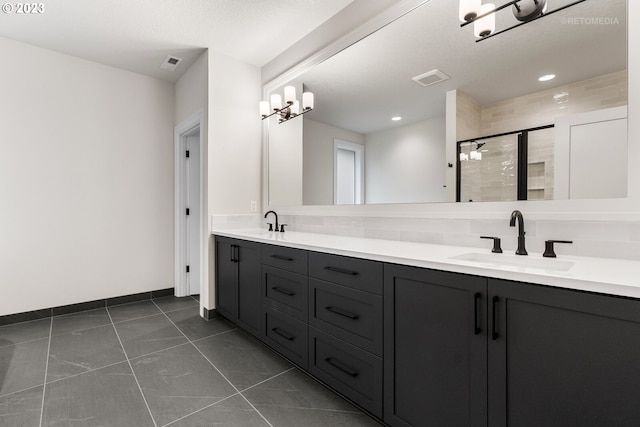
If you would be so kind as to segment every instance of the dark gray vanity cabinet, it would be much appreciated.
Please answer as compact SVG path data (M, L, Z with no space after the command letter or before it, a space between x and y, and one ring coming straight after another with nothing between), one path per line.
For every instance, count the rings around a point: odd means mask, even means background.
M490 427L515 426L640 426L640 301L630 299L499 280L489 279L490 325L489 338L489 423Z
M305 370L308 366L308 255L307 251L279 246L263 245L262 250L262 276L261 293L263 305L262 309L264 318L262 337L265 343Z
M530 427L549 426L640 426L640 300L379 262L216 236L216 294L218 311L320 380L393 427L426 426Z
M262 328L262 303L260 290L261 276L261 257L260 244L242 240L216 236L215 241L216 307L219 313L256 336L260 336Z
M382 302L383 264L379 262L323 253L309 252L309 372L362 407L382 419L382 388L383 384L382 367Z
M487 426L487 282L485 278L411 267L385 264L384 287L384 421L393 426Z

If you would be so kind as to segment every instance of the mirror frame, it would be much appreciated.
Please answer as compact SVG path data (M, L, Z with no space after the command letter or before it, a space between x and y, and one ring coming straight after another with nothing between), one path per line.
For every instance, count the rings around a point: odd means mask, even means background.
M263 211L274 209L284 215L383 217L442 218L461 219L501 219L514 209L519 209L526 213L528 218L535 220L628 221L640 221L640 169L633 159L640 159L640 107L640 63L640 53L632 56L631 52L640 52L640 27L627 24L628 100L628 182L627 197L619 199L562 200L497 202L477 203L445 203L346 205L282 206L269 204L269 186L268 123L263 121L263 159L262 202ZM263 100L271 91L300 76L306 71L422 5L431 0L404 0L328 46L306 60L294 66L263 86ZM640 21L640 2L627 0L627 23ZM455 153L447 153L447 162L455 162ZM447 118L452 113L447 110Z

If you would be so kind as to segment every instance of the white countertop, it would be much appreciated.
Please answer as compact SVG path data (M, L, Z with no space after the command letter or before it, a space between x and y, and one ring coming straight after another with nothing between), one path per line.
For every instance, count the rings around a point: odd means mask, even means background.
M295 248L368 259L391 263L490 277L621 296L640 298L640 261L570 256L558 256L558 258L543 258L541 253L531 253L527 256L518 256L512 253L492 254L490 241L486 250L476 248L350 237L289 231L283 232L270 232L260 229L247 229L243 230L213 230L212 234Z

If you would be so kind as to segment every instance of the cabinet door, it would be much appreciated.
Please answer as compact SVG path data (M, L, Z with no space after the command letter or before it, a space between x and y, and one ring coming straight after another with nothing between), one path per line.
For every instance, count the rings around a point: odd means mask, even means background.
M234 240L222 237L215 237L215 250L216 268L215 272L216 282L216 309L222 315L233 321L237 320L238 311L237 286L237 265L235 261L235 250Z
M237 322L249 332L259 337L262 329L261 269L261 262L260 245L256 243L241 241L237 241L236 244L239 248L237 254L238 278L237 287L238 291L238 309Z
M489 423L492 427L511 426L639 426L640 420L640 301L548 287L497 280L489 280L489 290L491 309L491 335L489 345Z
M385 264L384 271L384 366L385 401L384 421L393 426L487 426L487 352L486 279L459 274Z

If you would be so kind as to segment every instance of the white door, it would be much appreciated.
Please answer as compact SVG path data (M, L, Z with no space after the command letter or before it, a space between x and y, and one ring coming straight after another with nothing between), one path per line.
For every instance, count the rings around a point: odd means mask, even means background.
M364 203L364 146L339 140L334 140L334 204L360 204Z

